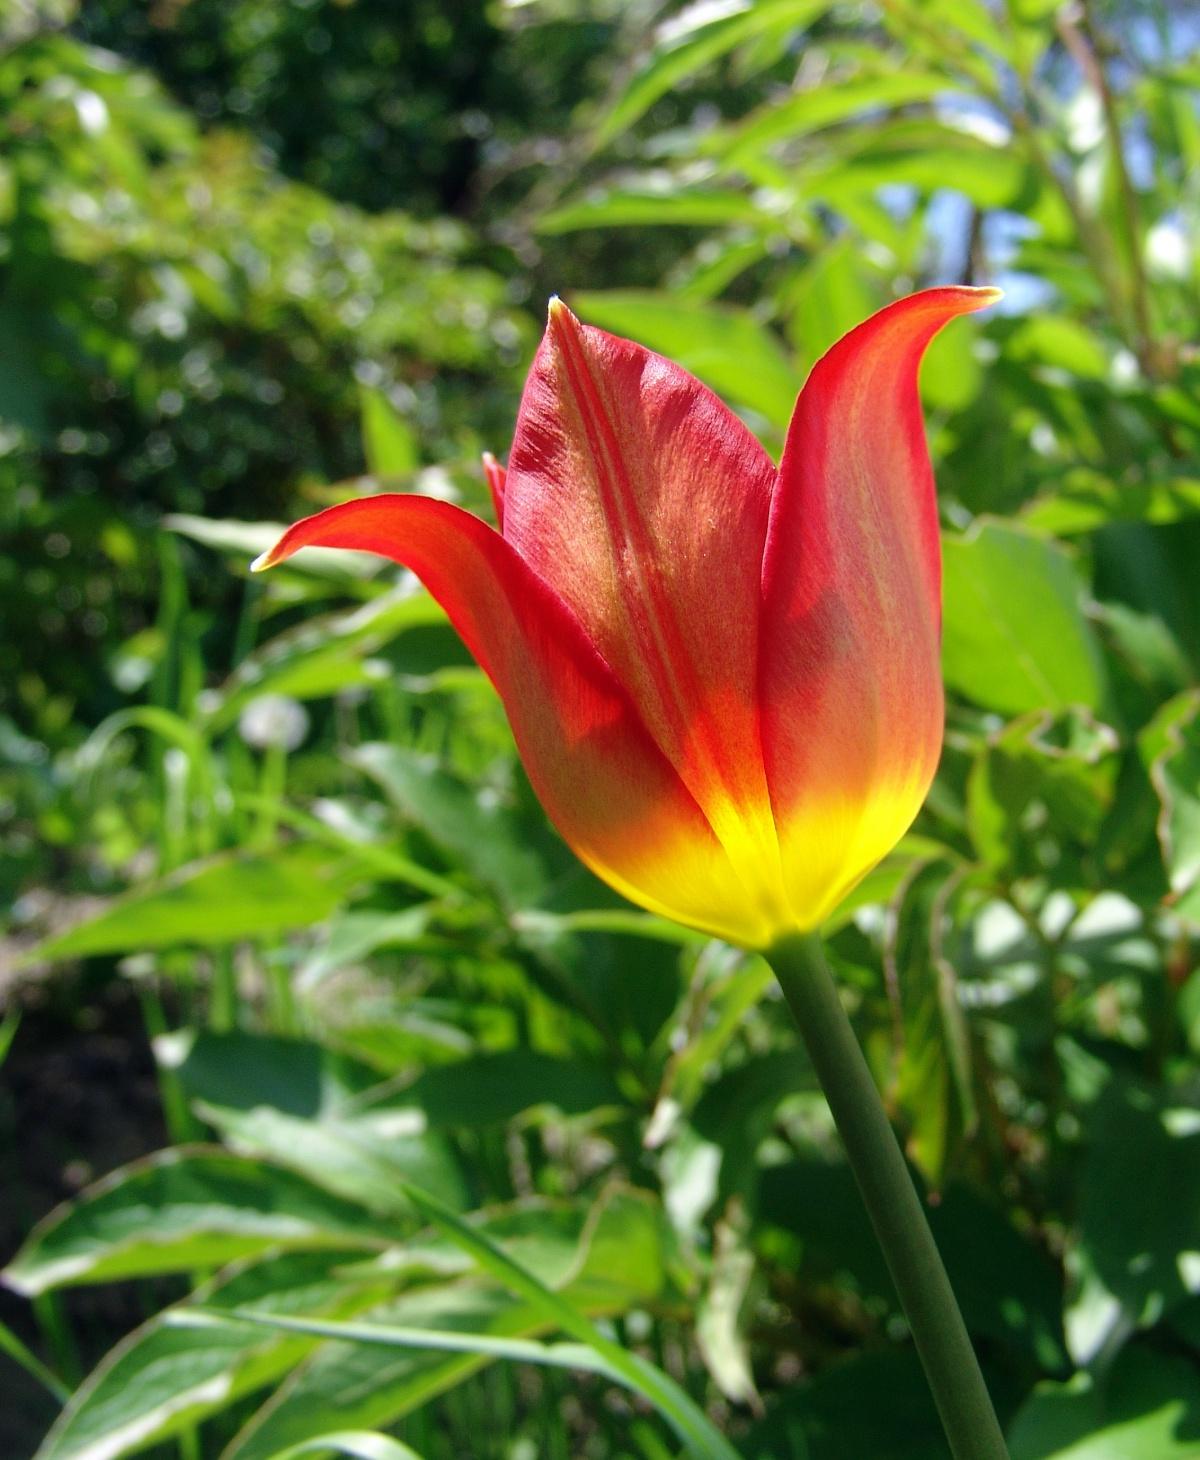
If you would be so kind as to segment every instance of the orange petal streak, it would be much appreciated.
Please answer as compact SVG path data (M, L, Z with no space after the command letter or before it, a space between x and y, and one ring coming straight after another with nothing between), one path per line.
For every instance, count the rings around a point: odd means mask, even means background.
M565 839L585 863L624 894L650 910L743 944L760 944L769 932L758 920L705 816L646 730L627 695L563 601L521 559L510 544L482 521L445 502L405 494L383 494L336 506L294 525L254 567L269 568L309 544L379 553L411 569L424 581L498 690L535 791Z
M763 620L760 675L765 763L781 842L786 889L795 922L813 928L908 829L929 787L940 753L944 717L940 668L940 556L936 502L917 389L918 364L933 335L952 318L994 302L996 290L942 287L893 303L844 337L813 367L790 425L773 504L763 570Z
M777 844L761 756L756 689L761 562L775 473L771 460L742 422L686 371L632 342L582 324L556 300L526 385L509 462L505 493L504 536L533 570L565 600L629 694L651 734L704 811L745 884L744 898L770 919L782 914Z

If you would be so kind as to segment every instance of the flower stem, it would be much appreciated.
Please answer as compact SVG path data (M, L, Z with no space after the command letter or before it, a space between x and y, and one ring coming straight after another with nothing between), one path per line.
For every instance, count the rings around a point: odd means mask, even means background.
M909 1323L955 1460L1008 1460L1008 1452L972 1346L914 1184L815 935L783 938L765 954L776 974L816 1069Z

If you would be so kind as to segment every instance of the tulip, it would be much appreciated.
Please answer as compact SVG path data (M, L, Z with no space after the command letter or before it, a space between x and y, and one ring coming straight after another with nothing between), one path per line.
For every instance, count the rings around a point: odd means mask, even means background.
M933 335L953 317L988 305L998 291L947 286L917 294L885 308L837 342L814 367L797 401L778 469L744 423L687 371L634 343L582 324L556 299L525 387L507 471L489 455L483 462L500 530L446 501L388 493L346 502L297 523L253 566L266 569L310 544L375 552L407 566L425 582L499 692L534 789L567 843L602 878L643 908L754 950L816 928L910 827L933 778L941 747L940 560L936 504L917 391L918 364Z
M926 346L949 319L992 303L998 290L946 287L917 294L882 310L836 343L815 365L796 404L778 469L742 422L685 370L633 343L583 325L556 299L524 391L507 471L488 454L483 463L500 530L441 500L386 494L341 504L295 525L253 566L270 567L308 544L373 551L402 563L424 580L500 693L531 782L565 839L596 873L644 908L766 954L809 1051L909 1321L955 1460L1008 1460L1003 1435L915 1188L813 930L912 824L935 771L942 741L940 554L935 493L917 393L917 371Z

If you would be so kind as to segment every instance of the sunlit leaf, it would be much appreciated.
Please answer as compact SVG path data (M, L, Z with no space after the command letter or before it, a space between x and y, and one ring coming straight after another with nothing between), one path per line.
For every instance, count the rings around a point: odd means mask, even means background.
M320 921L336 909L364 872L354 860L317 847L296 845L273 853L230 853L183 869L161 883L123 895L75 927L39 945L33 952L39 958L80 957L186 945L210 946L265 937Z
M392 1229L371 1219L360 1205L337 1199L296 1174L275 1165L205 1148L174 1148L114 1173L55 1211L37 1225L3 1273L8 1286L31 1296L55 1287L111 1281L127 1277L210 1268L274 1248L314 1249L355 1246L370 1250L386 1245Z
M1012 715L1037 708L1064 709L1074 704L1101 710L1108 694L1101 652L1083 610L1083 589L1069 559L1061 549L1013 526L991 521L979 523L963 537L948 537L944 543L944 672L947 683L985 708Z

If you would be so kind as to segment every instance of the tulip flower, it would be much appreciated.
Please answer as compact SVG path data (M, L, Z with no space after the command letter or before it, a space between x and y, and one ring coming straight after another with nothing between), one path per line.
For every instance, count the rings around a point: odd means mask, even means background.
M500 693L531 782L565 839L591 868L637 904L767 956L808 1048L903 1305L955 1460L1008 1460L1003 1436L921 1204L813 930L910 827L935 772L942 741L940 554L936 503L916 384L921 357L947 321L993 302L998 290L949 287L899 300L847 334L816 363L797 401L778 469L744 424L705 387L669 360L580 322L556 299L526 384L507 469L484 457L498 528L443 501L393 493L344 503L294 525L254 567L269 567L307 545L368 550L401 562L424 580Z
M498 528L446 502L409 494L380 494L338 505L294 525L254 567L269 568L309 544L376 552L408 567L425 582L499 692L534 789L564 838L595 873L643 908L755 950L817 927L909 828L929 787L941 749L940 560L935 493L916 386L923 350L948 320L991 303L997 291L948 286L893 303L845 336L816 364L798 398L779 468L740 419L688 372L637 344L582 324L556 299L525 387L507 469L484 457Z

